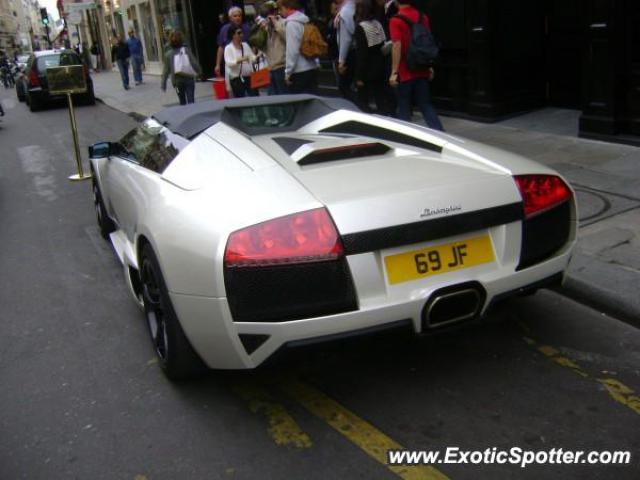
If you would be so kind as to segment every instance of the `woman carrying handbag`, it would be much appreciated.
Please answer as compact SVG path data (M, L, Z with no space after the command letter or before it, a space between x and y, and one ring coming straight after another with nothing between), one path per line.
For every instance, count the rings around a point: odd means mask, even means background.
M184 43L182 33L176 29L170 36L170 44L171 48L166 52L164 59L164 66L161 81L161 87L162 91L166 91L167 79L170 75L172 84L175 89L179 99L180 105L194 103L195 83L196 79L201 73L201 68L196 58Z
M234 97L258 96L258 91L251 88L251 75L253 71L252 66L256 59L256 57L252 50L246 42L242 42L242 37L243 31L239 28L230 28L228 34L230 42L224 49L224 58L230 80L230 84Z

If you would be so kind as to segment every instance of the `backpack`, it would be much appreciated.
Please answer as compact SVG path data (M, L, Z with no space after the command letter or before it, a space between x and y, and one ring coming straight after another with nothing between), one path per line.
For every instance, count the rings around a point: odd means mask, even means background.
M395 15L407 23L411 29L411 37L407 53L407 66L410 71L423 71L431 67L439 55L439 46L429 30L423 22L423 16L421 12L417 23L413 23L405 16L399 14Z
M249 34L248 42L250 46L258 48L259 50L263 50L266 47L268 35L266 30L259 25L255 25L251 30Z
M311 22L307 22L304 26L304 28L300 46L300 53L304 56L308 58L325 57L328 52L328 46L322 35L316 25L312 24Z

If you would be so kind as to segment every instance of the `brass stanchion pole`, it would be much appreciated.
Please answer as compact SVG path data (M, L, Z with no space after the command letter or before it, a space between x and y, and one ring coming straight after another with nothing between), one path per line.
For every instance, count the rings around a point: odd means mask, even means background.
M84 174L82 164L79 146L75 116L73 105L72 97L70 93L67 93L68 106L71 126L73 138L74 147L78 173L67 177L72 181L79 181L93 178L91 174Z

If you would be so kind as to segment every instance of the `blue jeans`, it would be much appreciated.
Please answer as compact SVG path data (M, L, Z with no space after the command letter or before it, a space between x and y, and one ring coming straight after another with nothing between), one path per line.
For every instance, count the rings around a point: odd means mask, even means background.
M431 101L429 85L429 80L425 78L419 78L399 83L396 88L397 100L397 117L402 120L411 121L411 109L414 101L418 108L421 112L428 127L433 129L442 131L444 130Z
M117 62L123 85L124 88L127 89L129 88L129 64L128 60L122 60L118 59Z
M177 94L179 99L180 105L185 105L194 103L195 79L193 78L179 77L181 78L176 78L176 82L175 86Z
M288 90L287 86L285 82L285 74L284 67L270 71L270 84L268 88L268 95L276 95L287 94Z
M131 55L131 62L133 73L134 79L136 83L142 83L143 79L142 78L142 66L144 62L142 55L136 54Z

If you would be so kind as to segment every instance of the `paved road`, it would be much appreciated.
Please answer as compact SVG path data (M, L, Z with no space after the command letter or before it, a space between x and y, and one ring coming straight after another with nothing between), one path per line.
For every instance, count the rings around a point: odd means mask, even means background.
M8 114L0 125L0 386L0 479L280 479L289 478L332 479L441 478L462 479L553 478L640 479L640 333L632 327L550 292L512 301L491 315L486 324L432 337L416 338L403 332L285 352L254 373L213 373L197 383L177 386L166 381L156 365L140 311L128 297L119 264L95 226L89 183L73 184L66 180L74 169L66 109L53 109L33 114L2 90L0 98ZM430 467L390 467L383 462L386 448L444 451L447 446L473 450L521 448L535 450L631 450L631 466L550 465L522 468L512 465L434 465ZM77 108L82 147L104 138L117 138L135 124L132 119L103 105Z

